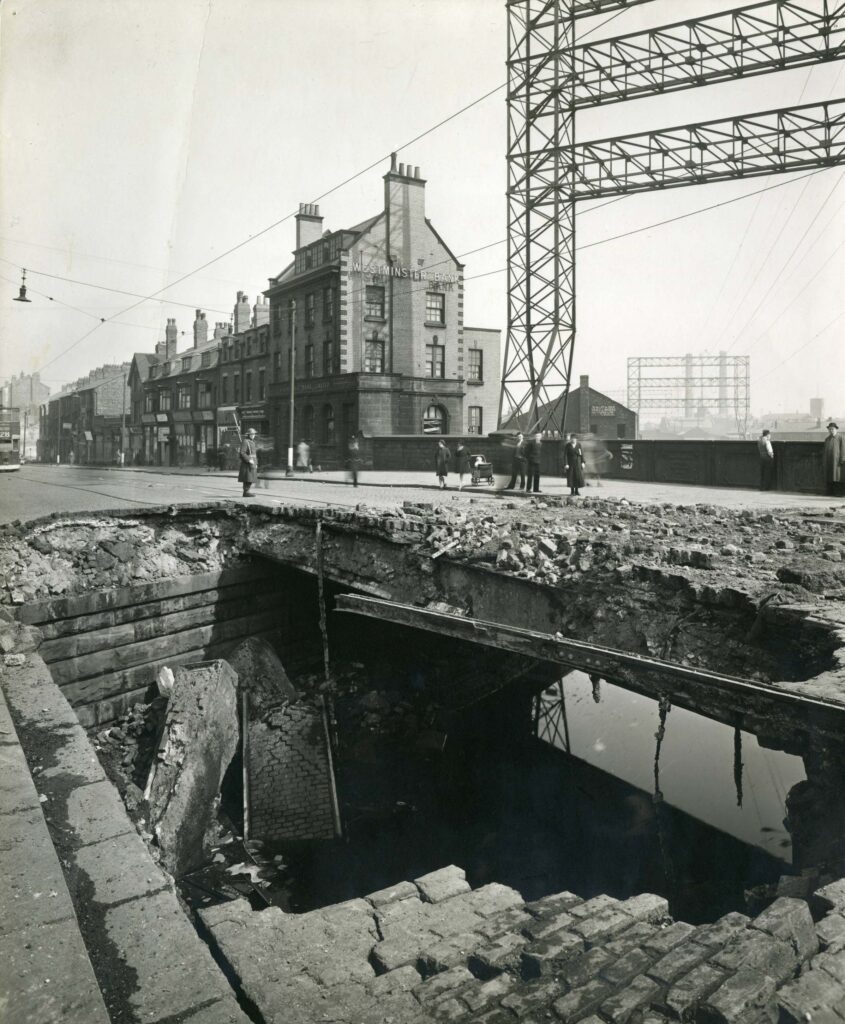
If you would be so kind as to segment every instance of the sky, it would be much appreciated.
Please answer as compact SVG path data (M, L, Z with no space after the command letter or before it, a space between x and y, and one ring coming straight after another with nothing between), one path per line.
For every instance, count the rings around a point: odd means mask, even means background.
M210 322L229 320L238 289L254 299L290 260L299 202L319 202L326 230L349 226L379 211L390 152L422 169L428 216L456 255L500 242L466 257L465 324L507 330L505 101L502 89L420 138L416 138L505 82L506 10L501 0L52 0L4 0L0 16L0 378L37 370L53 391L98 366L151 350L173 316L189 345L195 308L205 309ZM752 412L808 411L810 397L824 397L826 413L845 415L845 167L804 177L784 175L631 196L597 211L598 203L580 203L578 221L577 313L573 374L589 374L592 387L624 401L627 357L720 352L751 356ZM580 112L576 132L583 141L845 96L845 62L838 62ZM735 7L730 0L656 0L617 15L579 20L579 35L594 40ZM667 225L657 223L755 192L771 183L783 186ZM12 303L25 266L31 304Z

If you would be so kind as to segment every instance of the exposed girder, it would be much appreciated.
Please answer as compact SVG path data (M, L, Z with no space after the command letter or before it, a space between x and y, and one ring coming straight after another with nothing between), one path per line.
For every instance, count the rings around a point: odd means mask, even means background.
M653 0L572 0L571 4L573 16L577 18L606 13L643 4Z
M644 133L588 142L574 147L574 196L576 200L655 190L831 166L845 162L845 99L816 104L810 104Z
M845 54L845 0L769 0L719 14L675 23L644 32L633 33L577 47L574 54L575 103L580 109L637 97L673 91L842 58Z
M628 357L628 367L704 367L739 364L747 360L747 356L732 356L725 353L716 355L704 355L690 354L679 356L652 356Z

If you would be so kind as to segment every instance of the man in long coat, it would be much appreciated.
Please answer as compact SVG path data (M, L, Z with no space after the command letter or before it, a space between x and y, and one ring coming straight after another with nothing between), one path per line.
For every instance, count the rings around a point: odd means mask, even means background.
M526 468L525 445L524 437L522 433L518 431L512 458L512 474L509 482L504 489L507 490L514 489L518 478L520 490L525 487L525 474Z
M255 441L256 432L255 428L248 428L239 450L240 467L238 476L238 480L243 484L243 497L251 496L251 488L257 480L257 451Z
M823 458L826 491L827 495L845 497L845 434L839 434L838 424L831 421L828 425L828 437L824 440Z

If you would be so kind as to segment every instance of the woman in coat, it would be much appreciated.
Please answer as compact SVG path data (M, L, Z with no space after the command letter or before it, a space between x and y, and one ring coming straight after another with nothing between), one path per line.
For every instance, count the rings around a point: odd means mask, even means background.
M239 449L240 465L238 479L243 485L243 497L251 496L251 487L257 480L257 451L255 443L256 430L249 427Z
M567 482L570 489L570 495L580 495L580 487L584 485L584 471L585 465L582 447L576 435L572 434L564 449L564 459Z
M451 453L442 440L438 444L435 454L435 469L441 489L445 489L446 485L445 479L449 470L449 463L451 459Z
M456 451L456 471L459 475L459 492L463 486L463 476L471 472L470 459L469 453L463 444L458 444Z

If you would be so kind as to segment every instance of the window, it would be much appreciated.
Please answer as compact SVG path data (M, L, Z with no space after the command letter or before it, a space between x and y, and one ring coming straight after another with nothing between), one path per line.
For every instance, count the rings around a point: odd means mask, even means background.
M263 401L266 397L266 370L263 368L258 371L258 400Z
M240 374L235 373L233 377L233 400L236 404L240 402Z
M315 321L315 298L314 293L308 293L306 296L305 319L305 323L306 327L313 326Z
M272 332L274 336L281 336L281 308L277 305L272 308Z
M435 334L432 344L426 344L426 371L428 377L437 378L444 378L445 374L445 347L441 345L437 344L438 339Z
M212 383L203 381L198 383L197 400L197 408L202 409L208 409L212 407Z
M278 382L281 378L281 353L277 351L273 355L273 381Z
M423 433L430 434L446 434L447 422L445 410L440 405L431 405L426 408L423 419Z
M160 390L158 394L158 405L159 411L169 411L171 408L171 392L168 390Z
M268 346L268 338L266 332L262 332L259 337L259 354L266 354Z
M157 377L159 372L159 365L151 365L150 368L149 376L151 379Z
M305 376L310 378L314 376L314 347L312 343L305 346Z
M335 440L335 427L334 410L332 406L328 404L323 407L323 441L327 444L334 444Z
M146 391L144 397L144 411L149 413L156 411L155 398L155 393L152 391Z
M223 375L221 379L220 392L221 403L226 404L229 400L228 377L227 375Z
M332 339L326 339L324 342L324 374L332 374L336 372L334 356L334 344Z
M380 319L385 319L385 290L383 286L371 286L366 286L365 301L365 316Z
M210 367L211 363L211 352L206 352L202 354L201 361L201 367L206 368Z
M233 348L233 358L237 360L241 358L242 344L239 342L235 342Z
M305 439L311 441L314 437L314 411L313 406L309 405L303 409L302 432Z
M251 371L245 372L244 383L244 402L251 402L253 397L252 392L252 382L253 376Z
M629 435L626 424L617 424L617 437L620 439L626 438Z
M385 373L385 368L384 360L385 350L384 341L379 339L377 333L373 332L372 338L365 341L364 364L364 372L371 373Z
M445 324L445 294L437 292L426 292L426 322L441 324Z
M468 433L477 434L482 434L482 407L478 406L468 406L468 416L467 425Z
M252 353L252 338L247 338L245 342L245 353L248 358Z
M192 362L192 358L190 356L182 359L181 363L181 367L183 372L190 371Z
M473 381L483 381L483 353L481 349L468 348L467 379Z
M334 293L332 287L323 288L323 317L324 321L329 321L333 319L334 311Z
M166 376L170 374L171 366L170 362L166 362L162 365L161 372L161 376Z
M180 385L177 390L177 408L181 410L186 410L191 408L192 389L190 385Z
M228 347L224 344L221 348L221 356L222 362L229 362L229 352Z

